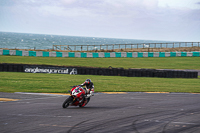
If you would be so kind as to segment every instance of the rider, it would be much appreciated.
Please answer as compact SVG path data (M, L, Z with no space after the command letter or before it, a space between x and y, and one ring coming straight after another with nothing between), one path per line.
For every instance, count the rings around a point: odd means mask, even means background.
M84 86L87 88L83 88L86 90L86 94L87 98L88 98L94 95L93 93L94 91L94 85L91 81L91 79L86 79L85 82L80 85L80 86Z
M86 79L85 82L80 85L80 86L84 86L87 88L84 88L86 93L85 92L86 96L86 98L84 95L84 100L85 98L88 99L83 101L85 101L82 106L85 106L89 101L91 96L94 96L93 92L94 94L94 85L91 81L91 79Z

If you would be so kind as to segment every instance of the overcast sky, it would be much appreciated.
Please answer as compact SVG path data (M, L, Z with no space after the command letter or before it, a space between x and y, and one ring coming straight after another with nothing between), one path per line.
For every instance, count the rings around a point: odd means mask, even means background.
M155 40L178 41L200 41L200 0L0 0L0 31L9 32L32 33L75 36L100 37L114 38L135 39Z

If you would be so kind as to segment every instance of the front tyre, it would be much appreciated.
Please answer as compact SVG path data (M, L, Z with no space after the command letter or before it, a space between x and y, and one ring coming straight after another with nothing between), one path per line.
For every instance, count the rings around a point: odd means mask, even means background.
M87 105L90 100L90 98L87 98L85 104L84 103L80 105L79 106L79 107L83 107Z
M73 99L71 96L69 97L63 102L62 106L63 108L67 108L69 105L69 104Z

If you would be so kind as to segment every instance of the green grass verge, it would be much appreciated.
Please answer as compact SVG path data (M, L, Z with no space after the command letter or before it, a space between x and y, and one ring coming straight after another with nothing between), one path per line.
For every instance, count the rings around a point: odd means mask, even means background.
M156 78L134 77L105 76L83 75L75 75L53 74L42 74L24 73L4 72L0 72L0 91L3 92L52 92L65 93L71 88L68 86L79 84L83 82L86 78L91 78L95 85L95 91L98 92L110 91L112 92L116 91L131 92L179 92L200 93L200 79L188 79L172 78L174 79L166 78ZM154 58L69 58L47 57L32 57L10 56L0 56L0 63L8 63L31 64L56 65L63 66L82 66L103 67L105 68L110 66L120 68L118 67L129 68L137 68L160 69L193 69L200 70L200 57L176 57Z
M191 69L200 70L200 57L168 57L158 58L152 57L154 58L73 58L53 57L33 57L13 56L0 56L0 63L11 63L30 64L34 64L53 65L57 65L64 66L62 65L69 66L84 66L91 67L89 66L96 67L102 67L106 68L110 66L114 67L119 68L121 67L126 69L131 68L138 68L159 69Z
M96 92L115 92L113 91L120 92L181 92L196 93L200 93L200 78L196 79L166 78L158 78L136 77L131 77L109 76L105 76L83 75L75 75L57 74L53 74L31 73L8 72L7 72L0 72L0 92L40 92L51 93L67 93L67 91L71 89L69 86L80 84L87 78L91 78L94 83Z

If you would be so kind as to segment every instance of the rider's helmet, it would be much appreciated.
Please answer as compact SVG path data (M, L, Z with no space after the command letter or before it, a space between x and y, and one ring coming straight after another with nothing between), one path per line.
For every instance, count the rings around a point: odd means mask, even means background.
M85 84L89 84L91 81L91 79L86 79L85 82Z

